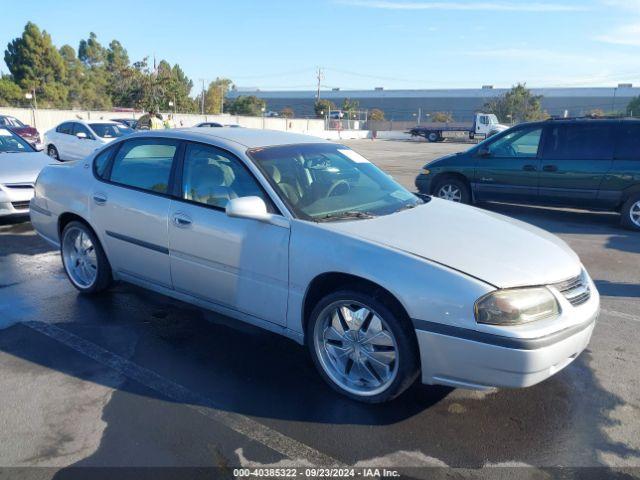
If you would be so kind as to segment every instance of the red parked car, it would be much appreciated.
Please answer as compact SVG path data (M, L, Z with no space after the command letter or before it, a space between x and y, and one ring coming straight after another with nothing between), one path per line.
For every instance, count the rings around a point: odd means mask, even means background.
M33 146L37 150L43 150L43 146L40 135L37 129L25 124L16 118L8 115L0 115L0 126L1 126L13 132L23 138Z

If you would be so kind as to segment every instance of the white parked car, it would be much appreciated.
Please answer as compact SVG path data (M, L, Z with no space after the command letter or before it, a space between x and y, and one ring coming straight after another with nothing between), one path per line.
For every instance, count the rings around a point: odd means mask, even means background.
M0 127L0 218L9 216L26 215L29 210L29 202L33 196L35 181L42 168L51 163L51 159L42 153L35 150L26 140L4 127Z
M85 121L75 120L62 123L55 128L46 132L44 136L44 143L47 154L58 161L79 160L89 155L97 149L118 138L133 133L132 129L121 123L113 121Z
M599 309L599 294L576 254L560 239L538 228L487 211L434 198L414 196L362 156L347 147L304 135L253 129L193 128L142 133L120 139L78 163L46 167L38 179L30 216L39 234L61 249L62 262L72 284L81 292L94 293L106 289L114 279L124 280L286 336L307 345L321 376L336 390L359 401L382 402L398 396L419 377L424 383L483 389L491 386L522 387L538 383L569 365L589 343Z

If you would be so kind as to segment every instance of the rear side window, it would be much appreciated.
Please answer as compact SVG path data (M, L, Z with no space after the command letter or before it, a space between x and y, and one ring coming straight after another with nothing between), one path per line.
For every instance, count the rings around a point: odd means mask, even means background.
M112 182L153 192L166 194L168 190L171 169L178 145L177 141L165 139L142 139L124 142L114 159L110 177Z
M595 124L573 125L569 124L549 126L546 137L543 157L547 159L562 160L586 160L611 159L613 147L611 124L599 125Z
M640 124L632 123L634 124L627 124L623 123L619 128L615 154L614 158L622 160L633 160L640 161Z
M73 134L73 123L71 122L67 122L58 126L56 130L58 133L69 134L69 135Z

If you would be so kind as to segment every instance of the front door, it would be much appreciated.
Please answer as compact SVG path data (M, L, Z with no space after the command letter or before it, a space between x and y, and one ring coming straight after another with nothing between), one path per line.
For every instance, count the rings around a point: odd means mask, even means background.
M176 140L145 138L126 141L120 147L104 174L105 179L95 182L91 202L92 223L98 231L99 236L103 239L112 268L120 275L170 288L171 282L168 242L168 214L171 201L168 195L173 161L179 148Z
M77 158L82 159L88 156L95 151L95 149L102 145L95 137L93 133L84 125L80 123L75 123L73 134L74 132L75 147ZM78 133L82 133L86 136L82 138L77 137Z
M535 201L538 194L538 175L539 163L538 152L543 128L540 126L515 129L491 142L478 152L485 152L477 158L475 174L474 191L476 200L529 201Z
M589 206L596 203L599 188L605 176L611 167L613 154L613 124L602 119L585 122L562 123L549 125L545 135L539 180L539 192L540 200L545 203L584 206Z
M224 210L229 199L247 196L259 196L264 199L271 211L277 213L255 178L235 155L208 145L188 143L185 149L183 165L178 175L181 185L180 200L171 201L169 216L169 242L172 278L175 290L243 313L285 326L288 294L288 259L289 229L254 220L228 217Z

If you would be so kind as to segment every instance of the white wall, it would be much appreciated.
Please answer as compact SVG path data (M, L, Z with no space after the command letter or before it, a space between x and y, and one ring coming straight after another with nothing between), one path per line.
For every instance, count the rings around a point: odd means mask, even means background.
M297 119L250 117L246 116L218 115L176 114L175 121L179 127L191 127L198 123L205 121L211 121L226 124L237 124L243 127L251 128L281 130L320 136L324 135L324 119ZM114 118L137 118L142 115L122 112L39 109L35 113L32 109L18 108L10 108L0 107L0 114L11 115L30 125L35 126L41 134L65 121L78 119L89 120L108 120Z

